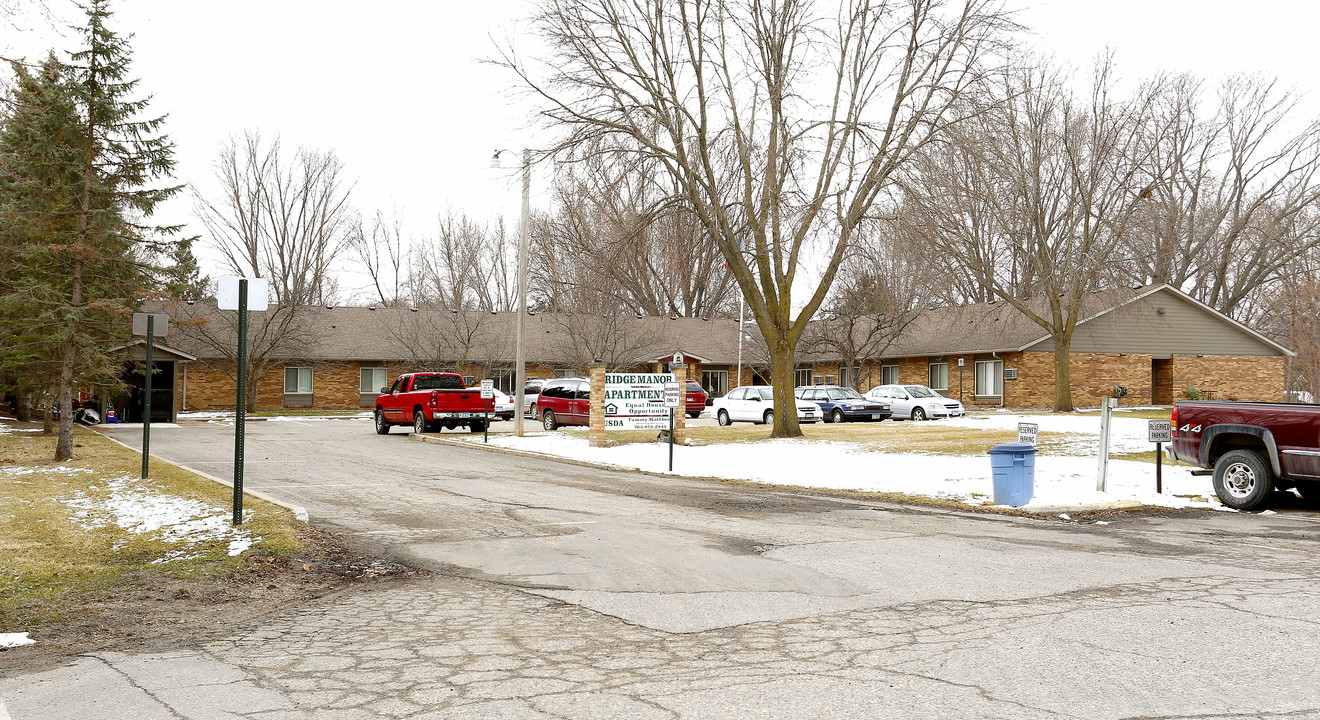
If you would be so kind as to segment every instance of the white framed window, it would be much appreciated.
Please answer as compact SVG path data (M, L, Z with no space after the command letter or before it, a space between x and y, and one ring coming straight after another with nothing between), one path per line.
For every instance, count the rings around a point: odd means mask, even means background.
M794 377L794 386L796 387L812 385L812 372L811 368L799 368L795 370Z
M930 363L929 368L929 379L928 386L935 390L948 390L948 362L941 362L939 363Z
M893 385L899 383L899 367L896 365L881 365L881 385Z
M723 397L728 391L728 371L724 370L703 370L701 376L701 384L706 391L713 397Z
M311 394L313 390L313 372L311 367L285 367L285 394Z
M360 394L379 394L380 388L388 386L388 375L386 367L362 367L360 375ZM287 384L287 368L286 370L286 386Z
M571 368L555 368L554 373L554 377L559 378L568 378L577 376L576 370Z
M994 397L1002 396L1003 368L1002 361L994 360L992 361L976 361L975 366L975 394L979 396Z
M494 387L499 390L509 395L515 395L516 374L516 370L507 368L493 370Z

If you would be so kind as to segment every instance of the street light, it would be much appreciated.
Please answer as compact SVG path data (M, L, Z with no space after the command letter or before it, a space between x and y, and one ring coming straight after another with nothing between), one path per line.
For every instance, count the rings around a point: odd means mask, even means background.
M527 303L527 279L529 232L530 194L530 173L531 149L523 149L522 154L522 189L518 268L517 332L516 345L516 375L515 380L514 435L521 438L524 434L524 390L526 378L525 358ZM491 168L501 168L501 153L514 152L506 149L496 149L491 159Z

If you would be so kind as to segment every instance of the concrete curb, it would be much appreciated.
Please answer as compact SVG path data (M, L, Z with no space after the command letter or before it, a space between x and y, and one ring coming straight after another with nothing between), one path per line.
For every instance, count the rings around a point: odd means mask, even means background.
M245 487L243 493L280 507L290 510L297 521L307 524L310 523L308 513L303 506L294 505L274 498L263 492L249 489ZM234 482L180 464L151 453L150 457L155 460L197 475L232 489ZM96 429L90 429L108 440L140 454L141 450L133 447Z
M1034 515L1057 515L1061 513L1089 513L1116 510L1122 510L1145 507L1158 507L1156 506L1148 506L1134 500L1123 500L1105 503L1027 507L1013 508L1017 511Z

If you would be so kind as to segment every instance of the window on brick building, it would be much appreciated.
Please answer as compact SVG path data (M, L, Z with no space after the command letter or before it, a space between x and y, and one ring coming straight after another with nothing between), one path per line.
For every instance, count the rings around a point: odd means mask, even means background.
M933 389L938 390L948 390L948 362L942 362L940 363L930 363L929 368L929 379L928 386Z
M1002 361L994 361L976 361L975 366L975 395L985 397L1002 397L1003 365Z
M859 383L860 377L860 367L854 367L850 368L846 367L841 367L839 372L838 383L841 386L854 387Z
M797 368L794 373L794 387L808 386L813 384L813 377L811 368Z
M899 383L899 367L896 365L881 365L881 385L891 385Z
M285 394L311 394L313 391L313 373L311 367L285 367Z
M388 385L388 379L387 368L383 367L361 367L360 393L366 395L374 395L379 393L380 389Z

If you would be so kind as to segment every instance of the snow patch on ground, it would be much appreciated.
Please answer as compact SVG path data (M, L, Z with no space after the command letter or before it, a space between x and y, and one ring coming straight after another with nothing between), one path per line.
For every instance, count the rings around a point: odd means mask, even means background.
M14 648L34 644L36 641L29 638L26 631L21 633L0 633L0 648Z
M24 466L0 467L0 477L15 477L39 473L71 475L93 472L90 469L57 465L52 464L44 466Z
M950 500L983 506L994 497L989 456L955 456L873 451L855 442L791 440L765 440L755 442L676 447L673 474L753 481L766 484L893 493ZM970 428L1015 430L1017 422L1036 422L1042 432L1068 433L1067 443L1052 446L1036 457L1034 495L1029 507L1112 503L1126 501L1173 508L1196 507L1222 509L1208 477L1192 476L1189 468L1165 465L1163 494L1155 493L1154 467L1149 463L1111 459L1106 493L1096 490L1099 417L996 414L954 419L953 424ZM661 443L640 443L592 449L583 435L558 432L530 434L522 438L502 434L489 437L494 445L663 474L668 472L668 445ZM1154 449L1146 440L1144 419L1116 418L1110 444L1113 455ZM459 438L465 442L481 442L480 436ZM950 421L940 420L929 424L933 428Z
M150 539L185 546L169 552L153 562L159 563L202 556L209 547L217 543L227 543L229 556L236 556L250 547L254 539L247 531L230 526L231 516L227 510L209 505L201 501L160 493L143 480L129 476L105 479L89 493L81 491L61 502L73 510L72 520L87 530L112 525L134 535L150 535ZM250 517L250 511L245 511L245 518Z

